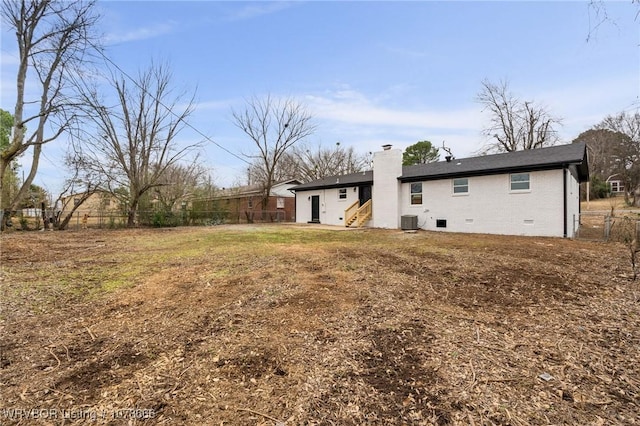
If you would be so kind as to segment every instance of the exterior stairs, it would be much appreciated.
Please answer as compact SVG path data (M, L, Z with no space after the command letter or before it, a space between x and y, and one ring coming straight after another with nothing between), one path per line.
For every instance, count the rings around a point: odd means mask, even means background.
M369 200L361 206L359 201L354 202L350 207L345 210L345 227L352 227L353 224L356 227L361 227L368 221L372 218L372 202L373 201Z

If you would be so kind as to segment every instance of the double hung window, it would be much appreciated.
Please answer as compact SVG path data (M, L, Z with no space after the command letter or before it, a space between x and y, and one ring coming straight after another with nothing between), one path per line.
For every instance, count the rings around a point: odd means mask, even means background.
M510 175L510 191L526 191L530 190L530 173L517 173Z
M410 188L410 195L411 205L421 205L422 203L422 185L421 181L416 183L411 183Z
M467 194L469 191L469 182L468 178L460 178L456 179L453 179L453 193L456 194Z

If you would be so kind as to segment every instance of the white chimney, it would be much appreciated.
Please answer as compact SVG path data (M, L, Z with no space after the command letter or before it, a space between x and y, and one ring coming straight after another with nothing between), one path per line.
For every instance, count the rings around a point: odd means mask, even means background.
M373 212L372 218L374 227L379 228L398 229L400 225L399 215L400 209L400 183L398 179L402 174L402 150L398 149L390 149L392 145L384 145L384 150L375 153L373 159L373 179L374 181L372 191L373 204L372 206Z
M386 145L382 145L383 150L386 151L390 150L392 146L391 144L384 144Z

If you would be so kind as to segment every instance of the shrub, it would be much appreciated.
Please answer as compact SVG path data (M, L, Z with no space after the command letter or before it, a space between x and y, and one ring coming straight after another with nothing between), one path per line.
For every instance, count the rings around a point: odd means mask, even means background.
M22 215L20 215L19 220L21 228L23 231L29 230L29 226L28 225L29 223L28 218Z
M590 187L591 197L594 199L603 198L608 198L611 194L611 189L608 183L600 177L594 174L591 178Z
M177 226L180 218L171 211L157 211L153 213L152 222L152 226L157 227L173 227Z

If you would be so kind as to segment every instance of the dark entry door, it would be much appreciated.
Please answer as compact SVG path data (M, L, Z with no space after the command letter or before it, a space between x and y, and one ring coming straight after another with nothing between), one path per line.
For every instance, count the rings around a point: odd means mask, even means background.
M359 189L359 199L360 205L362 205L371 199L372 195L372 189L371 185L368 185L364 186L360 186Z
M319 223L320 221L320 207L319 196L317 195L313 195L315 196L311 196L311 222L314 222Z

